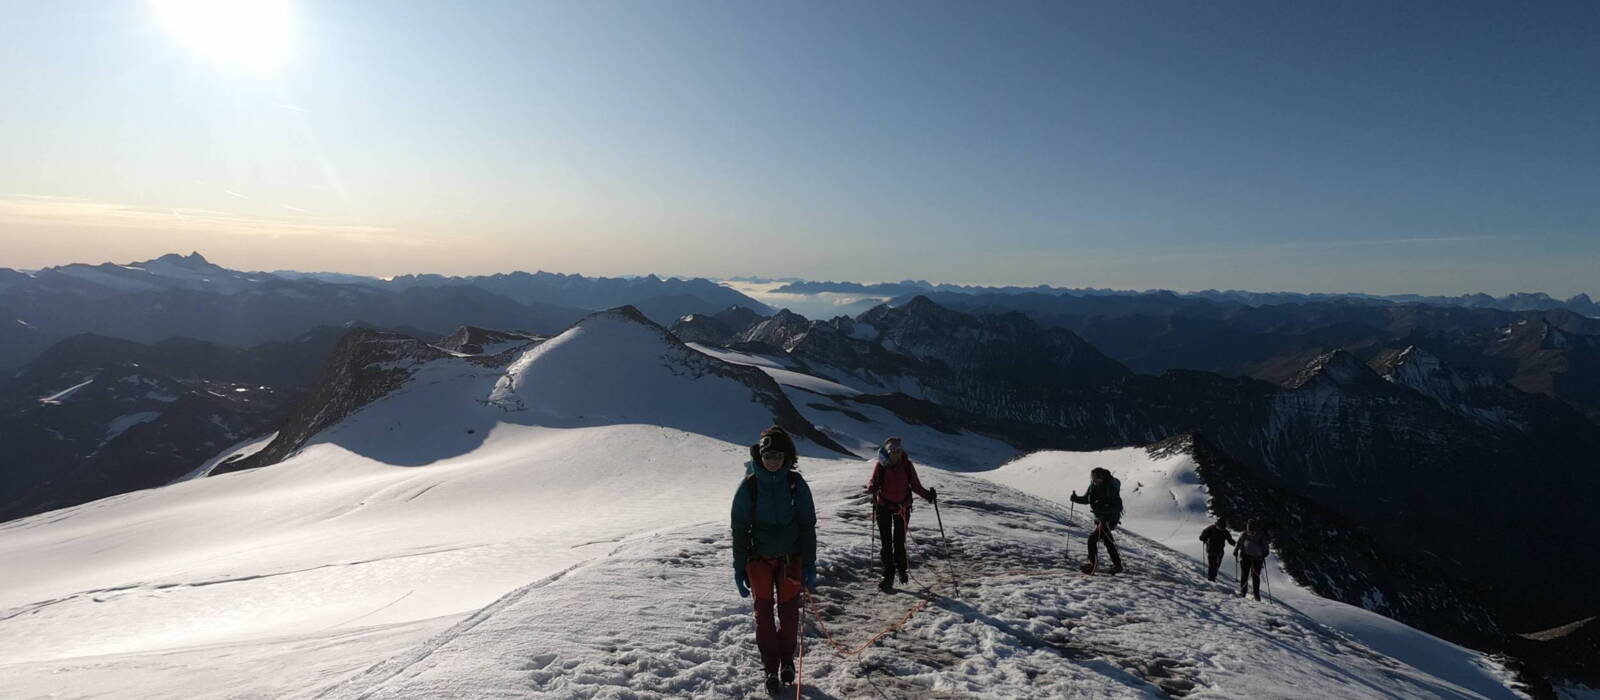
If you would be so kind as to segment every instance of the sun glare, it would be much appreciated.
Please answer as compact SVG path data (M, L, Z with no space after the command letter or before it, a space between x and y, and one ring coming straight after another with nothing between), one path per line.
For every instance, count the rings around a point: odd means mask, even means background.
M263 73L270 73L281 67L287 57L290 40L291 10L289 0L149 0L149 4L164 27L190 49L215 61L247 68Z

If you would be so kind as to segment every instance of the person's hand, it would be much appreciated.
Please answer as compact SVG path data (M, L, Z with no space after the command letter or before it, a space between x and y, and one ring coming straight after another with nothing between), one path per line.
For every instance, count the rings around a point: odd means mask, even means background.
M927 498L928 502L933 502L937 500L937 495L936 488L930 488Z
M737 588L741 598L746 598L750 596L748 574L743 570L736 570L734 578Z
M1074 498L1078 497L1078 495L1076 491L1074 490L1071 495Z
M816 580L816 567L814 563L804 567L803 572L803 581L806 588L814 591Z

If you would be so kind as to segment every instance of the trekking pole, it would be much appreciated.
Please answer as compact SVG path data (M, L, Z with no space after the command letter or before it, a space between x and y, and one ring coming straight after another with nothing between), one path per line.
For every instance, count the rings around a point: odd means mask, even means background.
M876 512L876 506L870 502L867 504L869 507L869 553L878 538Z
M803 684L804 654L804 614L798 617L800 621L798 630L796 670L795 693L796 700L800 700ZM809 603L809 591L802 590L802 604Z
M940 512L938 501L935 499L933 503L940 532L946 559L946 572L949 573L949 567L953 566L953 560L951 557L949 543L942 524L942 516Z

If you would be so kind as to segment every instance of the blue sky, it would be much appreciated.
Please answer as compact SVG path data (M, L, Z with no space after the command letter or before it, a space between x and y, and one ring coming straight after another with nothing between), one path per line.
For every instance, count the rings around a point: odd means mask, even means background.
M239 0L243 12L282 11L281 33L207 18L177 26L156 2L7 3L0 14L0 265L29 267L75 261L125 260L194 249L232 267L322 269L377 274L543 269L594 274L755 275L1142 288L1400 292L1600 292L1600 3L1372 2L1122 3L290 2ZM267 57L230 53L264 43Z

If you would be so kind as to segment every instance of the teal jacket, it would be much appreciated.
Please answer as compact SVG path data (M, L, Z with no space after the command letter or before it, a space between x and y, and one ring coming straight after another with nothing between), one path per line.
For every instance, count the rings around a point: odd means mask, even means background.
M1114 477L1110 477L1105 483L1097 485L1091 482L1084 495L1069 497L1074 503L1089 504L1096 521L1120 521L1123 510L1123 505L1120 496L1120 481Z
M773 473L752 463L735 493L731 510L733 563L736 570L742 571L751 556L779 557L799 554L805 567L814 564L816 557L816 517L813 496L803 477L789 465Z

